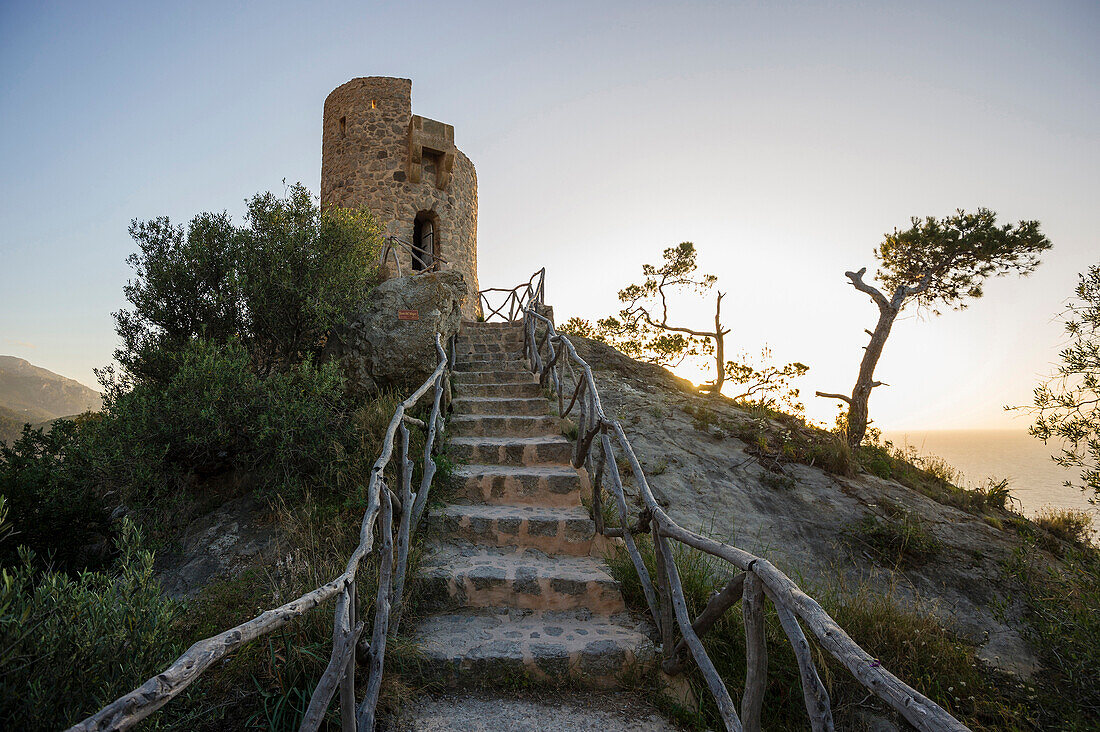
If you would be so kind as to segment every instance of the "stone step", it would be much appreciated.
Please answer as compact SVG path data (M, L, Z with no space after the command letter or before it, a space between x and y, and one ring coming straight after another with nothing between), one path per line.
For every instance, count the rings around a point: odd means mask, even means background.
M421 577L424 582L429 604L440 609L469 608L512 608L542 612L549 611L585 609L597 615L609 615L626 611L618 582L611 577L602 561L592 557L568 556L548 556L538 551L483 547L455 541L436 546L421 566Z
M579 507L562 507L451 504L430 513L434 525L448 537L459 538L479 546L510 547L533 549L553 555L588 556L592 551L595 527L586 509Z
M497 320L489 322L473 321L463 321L461 325L461 333L471 333L513 330L522 333L523 327L522 321L504 321Z
M473 397L461 396L455 398L452 402L454 414L467 415L546 415L549 411L549 403L546 399L537 397L529 398L500 398L492 396L483 396Z
M497 383L470 383L458 384L457 392L462 396L459 398L474 397L526 398L541 396L542 391L536 380L530 382L501 384Z
M529 466L551 464L566 466L572 458L572 444L562 435L535 437L489 437L475 436L450 438L449 443L457 460L470 464L513 465Z
M561 434L560 421L556 416L546 415L453 415L448 422L448 426L455 436L501 436L534 437Z
M537 385L537 378L531 372L525 371L457 371L453 372L454 384L500 384L531 383Z
M614 688L623 676L637 672L643 673L656 664L657 654L645 626L633 624L628 616L587 617L579 613L529 615L513 612L440 614L427 617L416 631L415 640L422 651L427 671L451 685L499 685L501 679L524 675L534 681L554 684L571 679L582 684L602 688ZM548 724L539 728L553 728L553 720L544 720Z
M464 343L456 342L455 350L458 355L473 353L509 353L513 352L518 354L522 352L522 343L502 342L495 341L480 344Z
M474 357L468 358L458 357L455 362L454 371L459 372L506 371L531 373L528 360L521 358L503 355L499 358L488 358Z
M486 332L480 333L465 333L461 334L456 337L456 345L460 346L465 345L475 345L491 343L506 343L521 344L525 341L522 331L515 331Z
M456 466L455 474L462 482L458 499L478 503L497 505L581 506L581 479L577 470L568 465L522 466L473 464Z

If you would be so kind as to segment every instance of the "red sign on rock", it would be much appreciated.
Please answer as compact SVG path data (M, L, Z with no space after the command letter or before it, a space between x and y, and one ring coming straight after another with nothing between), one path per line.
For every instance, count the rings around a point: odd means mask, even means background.
M418 310L404 310L398 309L398 319L402 321L419 321L419 314Z

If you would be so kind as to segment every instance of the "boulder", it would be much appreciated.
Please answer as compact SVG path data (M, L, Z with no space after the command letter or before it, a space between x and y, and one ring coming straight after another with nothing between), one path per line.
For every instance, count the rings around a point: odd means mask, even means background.
M405 392L416 388L431 375L438 363L435 341L436 332L441 333L445 348L449 338L458 332L461 322L461 305L468 296L468 287L460 273L452 271L424 273L390 279L375 287L358 312L347 325L337 331L327 351L343 363L353 387L368 393L389 387ZM405 310L405 320L399 316Z

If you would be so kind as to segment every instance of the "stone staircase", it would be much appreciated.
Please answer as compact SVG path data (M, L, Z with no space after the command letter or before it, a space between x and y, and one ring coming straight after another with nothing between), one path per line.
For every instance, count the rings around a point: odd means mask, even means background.
M626 610L620 588L602 560L605 545L581 501L582 490L589 490L585 473L570 467L571 445L522 357L522 325L517 323L464 323L456 345L455 396L449 427L451 453L463 464L458 470L462 485L455 502L431 513L432 535L438 537L421 569L435 613L424 620L415 632L430 671L454 685L498 684L511 677L552 683L571 680L598 687L614 687L622 676L656 657L645 625L634 622Z

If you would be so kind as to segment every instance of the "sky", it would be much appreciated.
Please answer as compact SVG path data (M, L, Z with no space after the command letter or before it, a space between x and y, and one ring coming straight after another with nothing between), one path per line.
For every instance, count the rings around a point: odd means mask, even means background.
M482 287L514 285L545 265L548 297L560 322L572 314L592 319L617 311L616 293L678 241L695 242L702 270L718 275L730 355L770 347L776 361L800 360L811 367L801 385L810 418L830 421L836 406L812 391L850 391L876 309L846 282L844 270L874 267L873 249L887 231L906 227L910 218L989 206L1004 220L1037 219L1055 245L1034 276L994 280L967 310L937 316L905 313L896 325L875 375L889 384L873 394L870 414L882 429L1024 428L1027 416L1004 413L1003 405L1026 403L1037 380L1052 369L1063 338L1057 315L1081 271L1100 260L1093 216L1100 193L1100 9L1095 2L693 2L69 3L0 1L0 351L94 386L93 368L109 363L116 340L111 313L125 306L129 221L166 215L181 223L200 211L226 210L239 218L247 196L297 180L319 190L322 104L329 91L353 77L379 75L412 78L414 113L455 125L456 144L475 162L479 185L479 276ZM713 304L687 298L674 303L673 320L705 326L713 317Z

